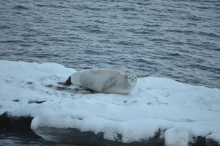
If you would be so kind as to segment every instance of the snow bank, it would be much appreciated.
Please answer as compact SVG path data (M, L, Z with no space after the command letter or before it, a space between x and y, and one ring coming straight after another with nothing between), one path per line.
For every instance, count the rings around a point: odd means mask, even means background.
M6 61L0 60L0 114L6 112L12 116L30 116L35 117L32 122L31 127L35 132L41 127L75 128L83 132L87 131L91 131L95 133L104 133L104 138L110 140L118 140L118 135L121 135L120 140L125 143L147 139L154 136L158 130L162 131L161 137L165 137L165 145L170 146L180 145L183 146L187 145L189 141L193 141L193 137L202 136L220 142L220 90L197 86L188 85L169 79L151 77L143 78L139 78L135 89L129 95L109 94L76 94L70 91L77 86L70 86L68 90L57 90L57 82L66 80L69 75L76 71L58 64L52 63L45 63L41 64L33 63ZM40 135L46 139L53 140L47 136Z

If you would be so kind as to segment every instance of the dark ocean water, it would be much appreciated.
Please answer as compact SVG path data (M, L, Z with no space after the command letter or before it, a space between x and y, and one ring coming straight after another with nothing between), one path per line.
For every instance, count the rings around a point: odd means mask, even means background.
M56 0L50 1L46 0L0 0L0 59L19 61L19 60L31 62L52 62L59 63L78 70L88 68L112 68L135 73L140 77L153 76L171 78L186 83L211 87L220 88L220 0L186 0L182 1L170 0L134 0L106 1L91 0L87 1L67 0Z
M0 60L8 60L34 62L50 62L59 63L77 70L91 68L113 68L128 72L136 73L140 77L153 76L171 78L181 82L196 85L200 85L220 89L220 0L214 0L121 0L117 1L107 0L100 1L96 0L83 1L79 0L55 0L51 1L47 0L0 0Z

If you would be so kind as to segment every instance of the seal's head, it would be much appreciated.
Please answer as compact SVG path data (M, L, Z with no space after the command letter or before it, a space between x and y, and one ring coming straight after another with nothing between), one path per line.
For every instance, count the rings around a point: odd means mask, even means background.
M137 76L133 74L127 74L126 77L129 87L130 86L134 87L136 85L137 81Z

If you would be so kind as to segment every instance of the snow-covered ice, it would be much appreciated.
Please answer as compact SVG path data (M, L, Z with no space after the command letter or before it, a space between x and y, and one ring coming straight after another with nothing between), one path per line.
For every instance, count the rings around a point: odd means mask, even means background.
M57 90L47 85L58 86L57 82L66 80L68 76L75 72L76 70L64 67L63 65L52 63L45 63L41 64L35 63L19 62L0 60L0 114L7 113L12 116L30 116L34 117L31 127L34 131L40 127L75 128L83 132L90 131L97 133L101 132L104 133L104 138L110 140L116 140L119 133L122 136L121 141L125 143L147 139L154 136L159 129L163 132L161 135L165 140L166 146L186 146L189 141L193 141L193 137L202 136L216 141L220 143L220 89L212 89L200 86L194 86L185 84L169 79L153 77L139 78L135 88L129 95L111 94L104 94L100 93L94 94L76 94L70 90ZM76 88L76 86L71 86L67 88ZM44 136L45 139L51 140Z

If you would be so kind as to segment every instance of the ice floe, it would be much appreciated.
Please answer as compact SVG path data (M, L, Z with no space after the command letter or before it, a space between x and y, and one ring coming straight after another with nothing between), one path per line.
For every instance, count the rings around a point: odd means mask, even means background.
M161 131L160 137L164 138L166 146L185 146L195 137L200 136L208 138L220 143L220 90L215 88L211 89L206 87L189 85L169 79L153 77L139 78L135 88L129 95L95 93L97 94L84 94L76 93L78 87L72 85L67 88L57 84L57 82L63 81L76 70L64 67L63 65L52 63L42 63L44 64L0 60L0 115L6 112L11 116L30 116L34 118L31 124L31 129L47 140L56 141L52 136L42 132L41 128L47 127L67 129L70 128L76 129L82 132L86 132L90 131L96 134L103 133L103 138L107 140L115 141L120 141L123 143L127 143L144 140L154 136L156 132Z

